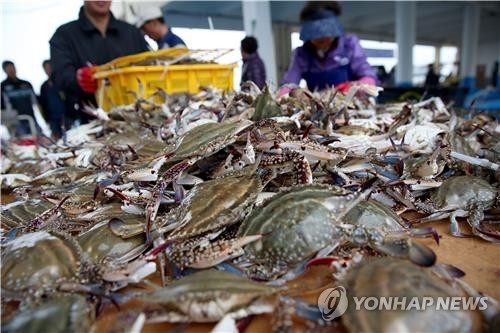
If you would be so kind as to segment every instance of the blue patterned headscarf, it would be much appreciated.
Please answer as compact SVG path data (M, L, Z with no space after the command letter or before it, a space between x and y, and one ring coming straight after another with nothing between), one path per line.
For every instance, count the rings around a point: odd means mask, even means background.
M336 16L332 11L325 10L318 13L312 18L303 22L301 27L300 34L300 39L304 42L319 38L326 37L337 37L343 35L343 30L341 25Z

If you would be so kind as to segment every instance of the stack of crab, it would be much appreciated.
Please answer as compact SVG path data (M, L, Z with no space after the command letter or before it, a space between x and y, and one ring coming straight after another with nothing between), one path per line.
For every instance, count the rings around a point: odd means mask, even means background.
M468 120L459 117L438 98L415 103L375 105L373 98L379 90L364 85L353 86L345 95L334 90L318 94L297 88L279 99L247 82L242 92L226 95L208 88L196 95L168 95L160 91L152 98L137 96L135 104L113 107L109 113L88 108L97 120L66 132L62 139L48 146L21 147L7 144L2 147L2 189L10 189L18 199L1 207L2 285L2 329L6 332L50 332L91 331L104 308L140 301L138 307L123 313L112 329L139 332L146 323L219 322L215 331L241 330L251 315L273 312L273 329L286 330L298 324L313 329L343 325L346 330L471 331L475 327L472 311L362 312L350 307L340 321L326 321L322 315L327 310L297 298L297 290L308 292L293 282L313 266L324 265L330 270L328 284L347 286L349 296L443 297L479 294L459 279L463 274L456 268L436 264L436 254L415 237L440 237L434 229L421 227L421 223L449 217L451 235L458 237L477 237L489 242L498 242L500 235L493 222L498 222L500 167L499 121L480 114ZM485 325L498 319L492 298L483 316ZM410 210L421 214L411 221L402 217ZM470 235L459 228L465 216Z

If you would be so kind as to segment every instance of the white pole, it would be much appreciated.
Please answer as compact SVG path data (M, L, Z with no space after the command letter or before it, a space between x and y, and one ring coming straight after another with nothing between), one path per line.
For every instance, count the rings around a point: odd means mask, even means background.
M416 38L416 3L412 1L396 2L396 42L398 46L398 62L396 66L396 85L412 85L413 71L413 48Z
M279 84L276 78L276 64L273 33L272 27L270 3L268 0L262 1L242 1L242 9L243 13L244 27L246 34L254 36L258 41L258 51L266 67L267 81L268 85L275 87Z

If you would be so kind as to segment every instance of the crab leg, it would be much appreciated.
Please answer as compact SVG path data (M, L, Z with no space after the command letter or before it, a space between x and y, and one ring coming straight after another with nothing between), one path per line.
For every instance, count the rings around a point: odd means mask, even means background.
M343 225L336 228L341 235L341 237L357 245L369 245L378 251L393 256L401 258L406 258L418 265L427 267L433 265L436 260L436 255L430 248L412 240L406 232L389 233L384 235L380 233L377 229L369 229L361 227L355 227L351 225Z
M61 208L64 203L71 196L66 196L66 197L62 199L58 205L48 210L41 215L31 220L24 228L27 230L36 230L41 228L45 225L47 224L57 216L56 214Z
M453 236L462 238L471 237L471 235L467 235L462 233L460 230L458 222L456 218L459 217L464 217L468 215L468 212L465 211L460 209L455 211L450 214L450 232Z
M122 173L122 177L127 181L156 181L158 178L158 174L160 169L165 163L168 159L168 156L163 156L157 160L151 167L146 168L142 168L134 170L126 171Z
M469 163L483 167L488 168L495 171L500 171L500 165L492 162L486 159L483 159L470 156L459 153L455 151L451 151L450 156L456 159Z
M306 158L302 155L296 152L292 151L288 151L281 155L280 155L263 158L260 163L261 166L267 166L271 167L276 165L280 166L288 162L292 162L297 173L298 182L304 184L308 184L312 183L312 172L309 164Z
M161 178L158 182L153 189L153 195L151 200L147 203L146 208L146 227L145 229L148 242L152 242L151 234L152 224L157 214L161 201L162 195L168 184L178 177L181 173L195 162L195 159L189 159L184 161L180 162L173 166L163 174Z

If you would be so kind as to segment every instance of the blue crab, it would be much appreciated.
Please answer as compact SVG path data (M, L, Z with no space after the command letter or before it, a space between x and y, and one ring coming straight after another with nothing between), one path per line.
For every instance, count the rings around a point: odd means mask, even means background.
M266 285L228 272L210 269L201 271L179 279L168 286L139 296L146 303L155 306L155 310L147 312L148 322L217 322L227 315L236 319L246 317L253 314L266 313L273 311L273 305L266 298L277 293L281 288Z
M435 260L434 254L408 241L407 237L399 232L393 233L387 232L381 228L372 228L343 223L347 214L362 200L365 195L358 195L338 187L326 185L315 184L298 186L278 194L253 211L240 227L237 236L263 235L261 239L244 246L245 255L237 260L240 266L245 268L250 275L265 279L272 279L278 277L306 260L322 249L337 246L343 241L348 241L356 245L369 245L383 253L408 257L413 260L423 265L432 265Z
M431 332L435 331L444 332L468 332L473 331L473 316L472 311L462 310L448 311L436 308L437 298L462 297L466 295L458 288L454 288L443 280L432 274L429 270L417 266L407 261L390 258L368 259L350 269L345 279L338 284L344 286L350 301L346 311L342 316L342 323L352 332L382 332L386 331ZM413 298L418 298L420 305L426 297L433 299L433 304L422 310L412 310L402 311L400 307L394 310L378 309L369 312L364 306L357 310L353 297L360 299L364 297L374 297L380 301L384 297L391 297L406 300L408 305Z
M484 227L482 221L484 217L483 212L495 206L499 206L500 198L498 189L491 185L486 181L480 178L471 176L455 176L444 181L441 186L433 191L428 199L423 202L417 200L414 204L418 211L431 214L417 222L425 222L450 217L450 231L453 236L462 237L465 235L460 231L456 217L468 217L467 221L471 228L474 235L478 236L486 240L496 242L500 240L500 235L498 232L489 230Z
M94 322L93 307L87 303L85 297L78 295L69 295L58 294L51 295L51 299L42 303L20 311L14 314L6 323L2 322L2 332L19 332L26 333L49 332L55 333L78 332L92 332L94 329Z
M198 184L191 189L179 207L162 216L158 216L152 230L157 238L154 242L158 245L164 242L164 236L169 242L174 241L170 247L169 258L181 268L190 267L209 267L227 259L241 254L241 246L257 237L246 237L236 240L230 240L218 237L227 228L241 220L248 214L264 185L262 177L267 173L257 172L252 168ZM144 232L144 223L126 224L116 219L110 222L111 230L117 235L124 237L130 237L136 234Z

